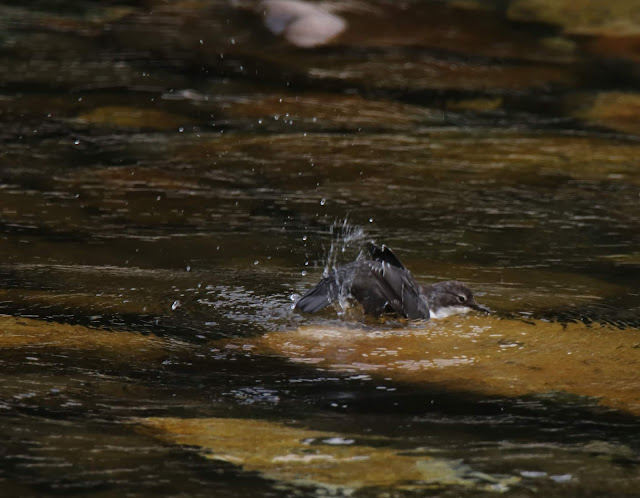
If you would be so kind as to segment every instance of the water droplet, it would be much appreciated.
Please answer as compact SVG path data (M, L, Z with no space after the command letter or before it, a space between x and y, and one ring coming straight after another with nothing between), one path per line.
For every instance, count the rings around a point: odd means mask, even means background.
M180 133L184 132L184 127L179 127L178 130Z
M303 241L306 241L308 239L307 235L304 235L302 238Z
M373 221L373 218L369 218L368 222L369 220L369 223L373 223L374 219Z
M172 303L171 308L173 310L174 310L178 308L181 304L179 300L176 300Z
M202 46L203 44L203 40L201 39L200 38L199 42Z
M302 276L305 276L307 273L306 269L305 271L304 269L301 273Z
M253 263L254 265L258 265L259 264L259 260L255 260Z
M321 198L320 205L324 206L326 203L326 199L323 198L322 200Z
M76 140L78 139L74 140L74 144L77 145L80 143L80 140Z
M263 119L258 119L258 124L262 124L263 123Z
M186 267L186 271L189 272L191 271L191 266L187 265Z
M279 114L275 114L273 117L275 121L279 120L280 116Z

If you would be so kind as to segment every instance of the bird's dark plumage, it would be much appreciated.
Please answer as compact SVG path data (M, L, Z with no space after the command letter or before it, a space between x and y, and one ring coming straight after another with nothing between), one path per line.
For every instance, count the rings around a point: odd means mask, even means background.
M412 319L425 319L463 312L469 309L488 311L474 300L472 292L465 284L455 281L442 282L424 287L418 283L390 249L385 246L379 247L372 243L367 246L372 259L355 261L333 270L313 288L300 298L295 307L302 312L314 313L342 298L348 298L359 302L363 307L366 314L379 315L386 312L394 312L402 317Z

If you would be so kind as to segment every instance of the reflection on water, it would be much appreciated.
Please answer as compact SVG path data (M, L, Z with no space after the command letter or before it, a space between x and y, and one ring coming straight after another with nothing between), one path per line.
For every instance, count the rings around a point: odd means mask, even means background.
M477 495L634 495L640 482L637 370L640 359L640 203L637 20L633 2L619 2L603 13L584 1L556 8L538 1L474 2L334 3L331 12L347 26L312 50L296 47L295 26L275 37L252 2L148 2L143 6L78 0L67 5L1 3L0 177L0 432L4 443L0 472L6 496L155 496L159 495L298 496L331 492L361 496ZM421 283L457 278L468 283L497 316L475 315L425 323L335 313L308 316L292 311L292 300L334 266L355 259L368 239L390 245Z

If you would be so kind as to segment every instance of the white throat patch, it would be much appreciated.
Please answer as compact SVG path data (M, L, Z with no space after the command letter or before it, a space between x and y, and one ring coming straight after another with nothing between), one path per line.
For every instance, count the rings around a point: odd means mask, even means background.
M429 310L430 314L430 318L437 319L441 319L450 316L460 314L464 314L471 310L466 306L455 306L451 306L440 308L437 312L431 309Z

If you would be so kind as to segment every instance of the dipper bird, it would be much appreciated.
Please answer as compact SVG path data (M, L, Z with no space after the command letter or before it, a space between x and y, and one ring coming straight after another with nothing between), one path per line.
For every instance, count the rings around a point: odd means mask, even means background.
M389 248L382 244L381 248L370 242L368 249L371 259L358 260L334 269L313 288L300 298L294 307L303 312L312 313L317 312L341 298L358 301L363 307L365 313L378 316L384 313L395 313L401 317L411 319L441 318L474 310L490 313L489 309L477 303L470 288L464 283L457 281L446 281L424 286L420 285Z

